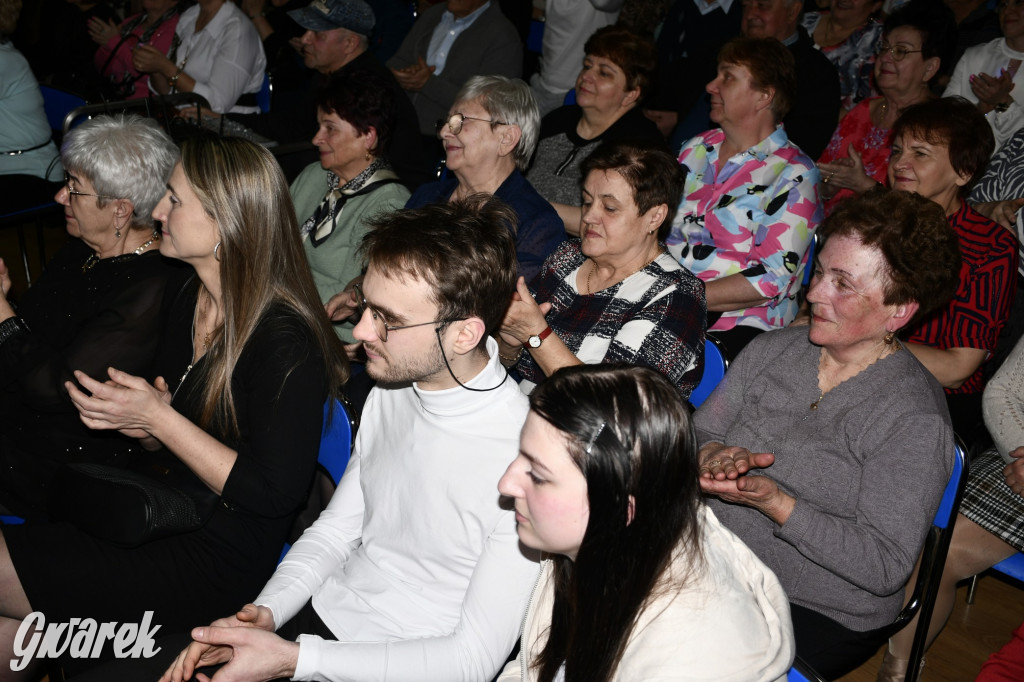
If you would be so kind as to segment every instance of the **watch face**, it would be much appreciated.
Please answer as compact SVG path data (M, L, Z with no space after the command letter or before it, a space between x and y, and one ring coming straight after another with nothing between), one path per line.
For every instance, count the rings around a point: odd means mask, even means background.
M530 347L535 348L539 347L541 344L541 338L535 335L528 338L528 343Z

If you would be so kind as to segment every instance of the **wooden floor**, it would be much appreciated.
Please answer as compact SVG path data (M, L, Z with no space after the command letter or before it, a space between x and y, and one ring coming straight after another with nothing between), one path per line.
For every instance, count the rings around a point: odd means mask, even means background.
M973 605L966 605L966 583L959 588L955 608L949 622L927 654L925 667L922 679L928 682L972 682L986 658L1010 639L1011 634L1024 620L1024 585L991 573L980 578ZM840 682L874 682L883 654L882 649L874 657L859 669L842 678Z

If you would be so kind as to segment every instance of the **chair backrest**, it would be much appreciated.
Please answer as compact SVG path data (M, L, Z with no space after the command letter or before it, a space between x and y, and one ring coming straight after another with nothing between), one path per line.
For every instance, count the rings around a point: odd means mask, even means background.
M820 245L820 235L816 229L808 248L808 257L802 280L802 287L807 288L810 282L814 269L814 259Z
M931 527L928 532L921 555L918 576L912 595L896 619L888 628L889 635L899 631L917 614L918 622L907 668L906 682L917 682L920 674L920 661L924 654L928 629L958 510L968 478L969 462L966 449L958 438L955 446L953 467Z
M66 120L72 111L79 107L86 106L86 101L82 97L54 88L45 85L40 87L43 96L45 113L52 130L59 132L67 130Z
M318 460L318 464L337 487L346 469L351 455L352 439L358 423L350 415L351 413L338 399L326 401L323 408L324 418ZM285 542L279 557L279 564L291 548L291 543Z
M272 80L268 71L264 76L263 82L260 90L257 96L257 105L262 113L268 113L271 109L273 89Z
M324 424L318 458L318 463L327 473L334 483L338 484L347 466L351 453L353 430L353 424L350 420L348 412L339 400L325 402L324 409Z
M728 359L724 350L719 341L708 334L705 341L704 371L700 383L692 390L689 401L695 409L702 404L722 379L728 367Z
M801 659L797 657L793 665L787 674L787 682L826 682L823 678Z

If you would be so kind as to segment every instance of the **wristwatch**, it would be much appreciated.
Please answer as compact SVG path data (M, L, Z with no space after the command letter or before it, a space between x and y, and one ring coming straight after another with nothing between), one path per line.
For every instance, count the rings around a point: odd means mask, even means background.
M545 338L550 335L553 331L550 326L546 326L544 330L537 335L533 335L528 338L527 343L531 348L539 348Z

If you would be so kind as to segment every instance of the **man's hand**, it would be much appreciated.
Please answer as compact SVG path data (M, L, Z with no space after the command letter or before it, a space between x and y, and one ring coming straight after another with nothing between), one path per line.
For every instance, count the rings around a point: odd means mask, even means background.
M190 679L197 668L224 663L231 659L234 652L230 646L220 646L195 638L195 633L209 628L196 628L193 632L193 642L179 654L174 662L160 679L160 682L179 682ZM219 629L236 628L252 628L272 633L275 628L272 614L268 608L251 604L246 605L234 615L214 621L210 627Z
M422 89L435 71L435 67L427 65L423 57L419 57L417 64L400 69L392 69L393 74L401 87L408 92L417 92Z

